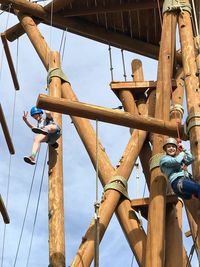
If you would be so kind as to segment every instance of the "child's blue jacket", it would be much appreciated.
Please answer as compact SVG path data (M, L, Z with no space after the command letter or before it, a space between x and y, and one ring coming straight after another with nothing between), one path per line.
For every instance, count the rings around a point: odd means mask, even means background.
M183 164L187 165L187 166L191 164L194 160L194 159L193 155L189 152L185 150L181 152L178 155L174 157L169 155L165 155L161 157L160 162L160 168L162 172L166 175L170 183L172 183L176 178L183 176L188 177L191 175L187 172L189 171L184 171L182 168Z

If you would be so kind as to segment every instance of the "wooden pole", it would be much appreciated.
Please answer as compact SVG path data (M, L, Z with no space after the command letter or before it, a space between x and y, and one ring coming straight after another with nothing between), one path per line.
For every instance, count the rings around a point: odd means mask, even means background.
M5 138L10 154L15 154L15 151L12 141L9 131L6 121L3 111L1 104L0 105L0 121L3 131Z
M155 118L139 115L131 115L130 113L97 106L83 103L75 101L67 100L60 98L53 98L49 96L43 95L45 94L40 94L38 98L37 103L38 107L43 108L60 113L87 118L95 120L98 119L99 121L108 122L114 124L125 126L130 128L134 128L142 130L149 130L149 132L160 133L158 134L169 135L174 137L178 137L177 130L177 125L170 122ZM187 137L184 134L184 127L182 124L179 128L180 134L183 140Z
M165 254L165 217L166 195L166 187L167 183L166 179L160 170L159 165L157 165L151 169L150 201L148 216L147 243L146 258L146 267L160 267L164 266ZM158 77L156 93L156 97L155 118L160 119L167 121L169 120L170 100L171 90L172 68L173 56L174 48L174 44L171 44L172 38L172 33L176 34L175 33L176 21L175 21L172 13L166 12L163 16L163 20L161 42L159 58L158 73ZM153 136L153 157L156 157L158 153L163 153L162 146L164 140L163 136L159 136L155 134Z
M183 202L179 201L176 205L167 206L166 215L166 256L165 267L187 266L182 264L184 261L183 256L183 251L182 228L182 212ZM183 102L184 90L183 73L183 69L179 69L176 76L177 84L177 88L173 91L172 98L172 103L170 115L170 121L173 121L178 124L181 124L183 113L182 106ZM171 186L169 191L170 195L172 191ZM176 247L176 250L173 248Z
M58 149L56 150L49 146L49 254L50 266L55 267L65 267L65 243L64 220L64 207L63 184L63 171L62 160L63 156L62 149L62 136L57 141L59 145ZM61 97L61 79L58 77L53 77L49 86L49 92L50 96L55 97ZM58 52L51 52L50 57L50 68L60 68L60 58ZM57 113L53 113L53 117L56 123L62 128L62 115Z
M189 127L189 135L191 151L195 158L195 160L192 165L192 171L194 179L200 182L200 149L199 145L200 133L199 121L200 107L199 102L200 94L199 79L196 75L197 71L196 58L195 54L194 39L192 28L191 20L191 16L189 12L184 11L179 14L178 21L179 30L181 45L183 66L185 77L185 81L187 100L188 118L190 118L188 125ZM200 205L199 200L193 203L186 201L187 208L191 210L194 209L196 214L196 216L193 214L196 218L197 228L200 229L200 218L199 214L200 210ZM200 244L200 232L198 231L192 239L196 239L196 235L198 235L197 239L197 243ZM198 246L198 256L200 261L200 249ZM189 0L185 2L189 5ZM193 125L193 127L189 126Z
M11 74L11 75L15 89L15 90L19 90L19 85L17 77L14 66L11 55L9 47L7 41L5 34L6 33L2 33L1 36L2 41L5 53L9 67Z

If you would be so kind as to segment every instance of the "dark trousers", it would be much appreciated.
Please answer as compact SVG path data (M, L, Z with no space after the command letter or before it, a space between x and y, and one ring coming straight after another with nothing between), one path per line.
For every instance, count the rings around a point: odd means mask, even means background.
M172 182L171 186L174 192L180 197L184 199L191 199L191 198L193 194L196 198L200 199L200 184L198 184L195 180L185 177L178 177L177 179Z

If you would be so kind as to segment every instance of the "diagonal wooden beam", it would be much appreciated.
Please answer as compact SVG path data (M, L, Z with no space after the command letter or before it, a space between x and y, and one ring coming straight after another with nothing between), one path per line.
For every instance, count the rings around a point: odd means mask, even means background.
M10 219L8 214L7 211L7 210L5 206L2 198L0 194L0 211L1 213L5 224L9 224L10 223Z
M1 36L2 41L5 53L9 67L11 74L14 86L16 90L19 90L19 85L17 77L14 66L11 55L9 47L7 41L5 34L6 33L2 33Z
M2 126L3 131L7 144L10 154L15 154L15 152L11 137L9 132L5 117L3 111L1 104L0 105L0 122Z
M168 121L164 121L160 119L155 119L155 118L138 115L133 115L127 112L123 112L103 107L92 105L87 104L75 101L66 100L61 98L55 98L42 94L40 94L37 101L37 107L48 109L48 110L71 115L76 116L83 117L94 120L98 119L98 120L124 126L131 128L139 129L170 136L177 137L177 125ZM187 139L184 133L184 128L182 124L179 129L181 137L184 141Z

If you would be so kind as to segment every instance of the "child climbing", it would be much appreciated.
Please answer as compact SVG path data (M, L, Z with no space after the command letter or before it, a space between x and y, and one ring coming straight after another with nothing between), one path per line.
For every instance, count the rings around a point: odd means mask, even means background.
M162 156L160 160L160 169L167 177L175 194L184 199L191 199L193 196L200 199L200 184L193 180L192 175L188 172L187 167L189 165L194 161L194 157L190 152L183 148L183 146L180 142L178 145L174 138L168 138L163 145L163 149L166 153L166 155Z
M45 142L49 144L54 148L58 148L58 144L56 141L61 135L61 129L54 121L52 116L50 112L48 111L42 112L44 111L40 109L35 106L31 108L30 114L37 122L37 127L34 127L28 120L28 112L24 112L23 117L22 117L25 122L29 128L31 128L33 132L37 134L34 139L32 147L32 152L30 156L26 157L24 157L24 161L32 165L36 164L35 159L36 156L41 143Z

